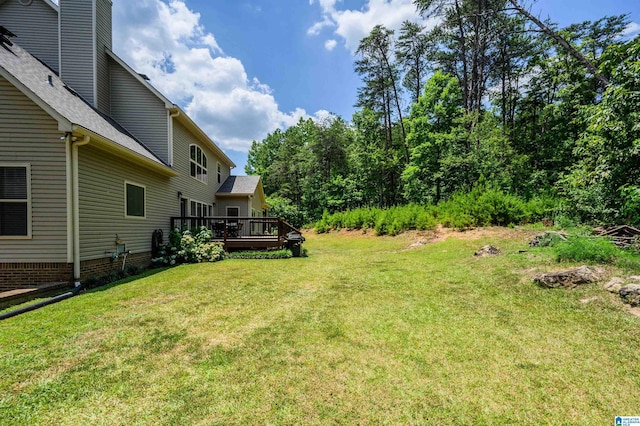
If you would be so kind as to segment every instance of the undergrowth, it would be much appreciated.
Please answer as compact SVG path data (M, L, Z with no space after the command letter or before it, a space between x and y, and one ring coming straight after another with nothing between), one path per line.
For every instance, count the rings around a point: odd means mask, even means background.
M324 233L334 229L374 229L377 235L395 235L411 229L422 230L434 229L438 224L448 227L460 229L467 229L472 227L493 225L502 226L531 223L551 217L557 205L556 200L550 197L540 197L528 200L482 185L477 185L471 192L454 194L450 199L435 205L422 205L412 204L385 209L375 208L363 208L330 214L326 213L315 225L316 233Z

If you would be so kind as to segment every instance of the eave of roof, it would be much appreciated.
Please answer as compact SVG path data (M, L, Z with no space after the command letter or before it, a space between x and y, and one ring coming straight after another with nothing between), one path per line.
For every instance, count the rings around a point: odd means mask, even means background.
M0 75L4 78L58 122L58 127L61 132L78 132L84 135L88 134L106 146L110 146L112 151L123 155L165 174L173 176L178 174L173 170L141 143L134 138L118 129L106 118L91 106L71 89L52 71L34 57L14 43L11 49L0 49Z
M166 176L174 177L179 175L179 173L170 167L142 156L131 150L111 140L80 126L73 126L73 134L85 135L90 137L90 144L97 147L114 154L122 158L128 159L136 163L136 164L155 171Z

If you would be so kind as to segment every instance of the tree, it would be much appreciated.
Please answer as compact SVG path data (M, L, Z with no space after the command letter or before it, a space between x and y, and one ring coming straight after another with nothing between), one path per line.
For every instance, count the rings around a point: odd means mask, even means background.
M499 27L500 21L499 16L505 13L503 9L506 0L414 0L419 12L427 18L437 18L440 22L430 33L438 46L432 59L441 70L458 78L462 91L464 108L466 112L476 112L478 117L483 117L480 113L482 109L493 58L493 50L497 39L503 35L503 30Z
M360 58L355 62L355 71L363 77L364 87L359 89L357 106L368 108L374 111L380 112L383 118L387 137L386 150L390 149L393 144L393 126L392 109L394 106L398 117L398 121L402 134L402 146L404 147L405 161L409 162L409 152L406 142L406 133L402 117L402 110L400 104L398 80L398 72L396 64L392 62L393 42L393 31L387 29L381 25L376 25L372 30L369 35L361 40L356 53Z
M452 131L454 126L454 120L463 115L462 96L458 82L456 78L438 71L427 81L424 93L413 106L407 124L409 129L408 142L413 146L410 163L405 169L402 175L405 197L408 201L424 203L429 202L437 203L441 200L443 180L442 160L451 148L453 141Z
M432 42L421 26L415 23L406 20L402 25L396 47L395 54L398 62L405 74L403 84L411 95L411 103L416 103L422 92L428 65L427 54L429 53Z
M600 71L610 76L610 82L602 96L601 102L585 107L584 113L587 118L588 127L579 140L575 150L580 159L571 169L571 173L562 181L562 187L568 198L573 211L584 220L609 222L615 219L622 221L626 220L620 213L625 207L627 215L630 209L638 212L637 197L640 174L640 94L640 37L625 43L615 44L606 49L601 59Z

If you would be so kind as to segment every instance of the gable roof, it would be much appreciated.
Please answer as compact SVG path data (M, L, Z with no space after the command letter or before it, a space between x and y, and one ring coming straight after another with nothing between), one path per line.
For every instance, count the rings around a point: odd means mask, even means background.
M178 174L139 141L125 131L111 119L103 115L99 112L68 86L49 68L15 43L9 48L0 48L0 75L6 79L50 115L58 121L60 131L85 134L99 139L101 144L117 153L132 155L140 160L142 164L152 167L172 175Z
M260 184L260 176L229 176L218 190L217 195L253 195Z

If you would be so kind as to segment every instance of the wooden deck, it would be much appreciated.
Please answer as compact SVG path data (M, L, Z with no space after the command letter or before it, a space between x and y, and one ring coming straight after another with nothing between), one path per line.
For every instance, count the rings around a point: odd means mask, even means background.
M212 241L224 243L225 250L242 249L258 249L284 248L287 244L290 233L301 234L299 230L280 218L270 217L171 217L171 229L185 229L198 228L204 226L213 232Z

